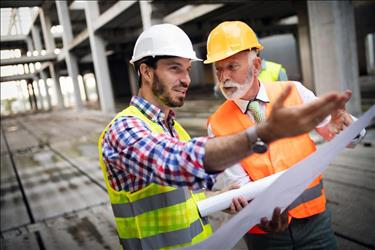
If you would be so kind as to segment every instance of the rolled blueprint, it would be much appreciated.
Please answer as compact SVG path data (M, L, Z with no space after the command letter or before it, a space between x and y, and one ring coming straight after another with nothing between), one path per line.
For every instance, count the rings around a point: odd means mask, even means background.
M248 183L238 189L231 190L208 198L204 200L199 201L197 204L201 216L206 216L215 212L223 210L229 208L233 198L241 196L245 197L248 201L253 199L262 192L274 182L279 176L285 172L285 170L280 172L253 182Z

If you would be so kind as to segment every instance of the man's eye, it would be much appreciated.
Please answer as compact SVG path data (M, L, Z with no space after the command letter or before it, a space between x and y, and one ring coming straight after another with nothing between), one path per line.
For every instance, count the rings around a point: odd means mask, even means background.
M230 65L229 68L230 70L234 70L237 69L237 65Z

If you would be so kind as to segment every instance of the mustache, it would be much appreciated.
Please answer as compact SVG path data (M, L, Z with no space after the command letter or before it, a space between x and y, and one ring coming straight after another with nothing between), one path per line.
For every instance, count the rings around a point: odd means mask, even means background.
M239 83L229 80L227 80L221 84L223 85L221 86L226 87L238 87Z
M182 92L187 92L188 90L188 88L181 86L176 86L172 88L172 90Z

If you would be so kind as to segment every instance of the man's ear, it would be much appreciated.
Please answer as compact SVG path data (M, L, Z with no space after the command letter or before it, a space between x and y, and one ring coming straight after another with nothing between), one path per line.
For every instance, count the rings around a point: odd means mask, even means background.
M144 78L146 82L152 82L153 76L153 72L152 68L147 65L148 64L142 63L139 68L140 74L141 74L140 77Z
M262 59L261 58L257 56L254 60L253 62L254 68L255 71L258 76L261 70L261 63Z

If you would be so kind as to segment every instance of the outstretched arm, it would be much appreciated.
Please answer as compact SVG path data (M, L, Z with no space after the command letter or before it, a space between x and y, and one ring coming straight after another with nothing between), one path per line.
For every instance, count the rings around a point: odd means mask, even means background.
M342 93L330 93L322 96L313 101L303 105L291 107L285 107L284 103L291 91L291 85L282 92L282 93L273 106L272 112L267 120L256 125L256 135L268 144L276 140L287 137L291 137L306 133L313 129L327 116L344 105L350 97L350 94L346 92ZM209 139L205 146L204 168L209 172L213 172L222 171L226 168L232 165L251 154L249 142L245 131L236 134Z

